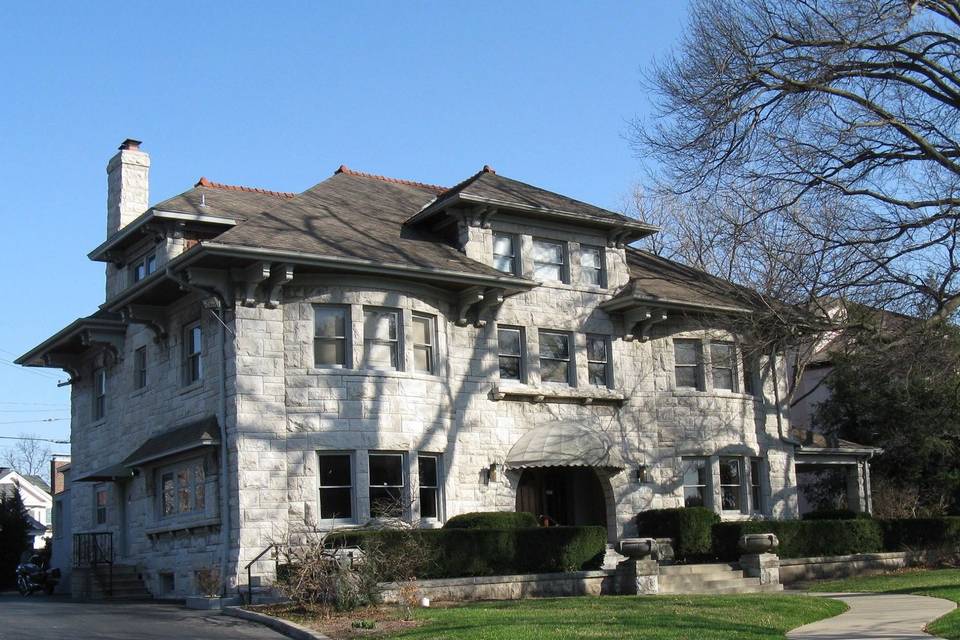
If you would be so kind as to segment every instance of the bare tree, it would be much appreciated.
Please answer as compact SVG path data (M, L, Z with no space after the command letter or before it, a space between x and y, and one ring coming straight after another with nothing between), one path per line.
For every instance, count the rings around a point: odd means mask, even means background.
M720 246L728 253L737 237L748 241L750 259L773 257L766 274L772 294L779 278L794 278L809 299L829 294L851 298L870 296L872 304L921 314L939 320L955 318L960 308L960 252L956 251L960 222L960 0L692 0L688 27L676 52L655 64L649 78L657 100L656 114L648 121L637 120L631 139L639 152L651 159L658 190L686 200L684 206L696 208L696 220L684 233L722 234ZM708 253L694 251L691 257L709 270L753 285L758 280L737 272L735 255L718 262ZM706 202L722 202L724 211L701 206ZM725 231L717 222L734 224Z
M13 445L6 450L3 458L5 465L24 475L38 475L45 478L48 462L52 454L50 447L45 443L36 439L34 435L21 433L18 440L15 440Z

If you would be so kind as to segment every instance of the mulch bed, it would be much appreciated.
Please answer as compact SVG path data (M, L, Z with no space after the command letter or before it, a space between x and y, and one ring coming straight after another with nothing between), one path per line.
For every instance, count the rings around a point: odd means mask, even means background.
M277 604L273 605L259 605L247 608L256 612L286 619L321 632L334 640L352 640L358 638L375 638L387 636L423 624L415 620L402 620L403 613L399 607L386 605L366 607L347 612L327 611L319 610L308 611L290 604ZM360 621L373 621L374 629L355 628L352 623Z

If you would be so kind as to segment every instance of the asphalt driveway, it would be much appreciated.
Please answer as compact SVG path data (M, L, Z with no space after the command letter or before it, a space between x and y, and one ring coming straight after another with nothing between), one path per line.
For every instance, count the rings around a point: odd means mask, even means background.
M25 598L15 593L2 593L0 597L0 640L129 640L133 638L141 640L279 640L286 637L258 624L210 612L189 610L177 605L145 603L78 603L62 597L48 597L38 594Z

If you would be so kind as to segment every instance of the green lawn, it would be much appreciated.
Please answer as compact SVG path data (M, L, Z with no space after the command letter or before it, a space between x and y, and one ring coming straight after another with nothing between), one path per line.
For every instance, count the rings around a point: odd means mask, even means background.
M822 592L826 591L857 592L896 592L938 597L951 600L960 604L960 569L943 569L941 570L915 570L886 574L817 583L811 590ZM960 608L948 614L929 626L929 633L952 640L960 640Z
M446 608L418 609L417 615L425 624L390 637L423 640L509 640L558 639L731 640L782 639L789 629L843 612L847 606L838 601L800 596L753 594L736 596L648 596L644 597L614 596L543 599L478 603Z

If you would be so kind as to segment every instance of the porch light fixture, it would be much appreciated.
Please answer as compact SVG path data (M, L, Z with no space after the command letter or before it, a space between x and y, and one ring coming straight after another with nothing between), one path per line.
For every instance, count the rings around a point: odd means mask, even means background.
M648 482L647 469L647 465L639 465L636 474L637 482L642 484Z

